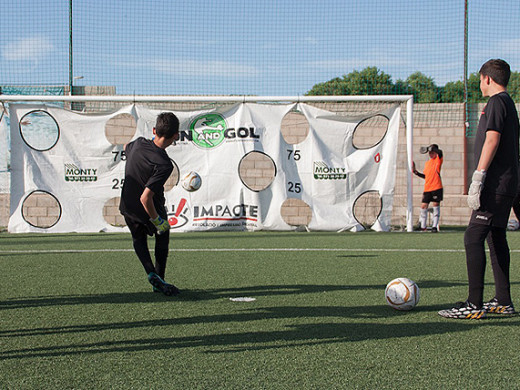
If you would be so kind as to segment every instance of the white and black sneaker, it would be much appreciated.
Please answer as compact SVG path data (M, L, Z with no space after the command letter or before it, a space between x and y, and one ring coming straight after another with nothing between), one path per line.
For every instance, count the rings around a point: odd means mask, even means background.
M483 304L483 309L488 313L497 314L512 315L517 314L517 313L514 308L513 304L507 305L500 305L496 297L491 300Z
M457 302L453 308L439 311L438 314L443 317L447 318L460 319L481 319L486 318L486 311L483 307L479 308L475 305L468 301L463 302Z

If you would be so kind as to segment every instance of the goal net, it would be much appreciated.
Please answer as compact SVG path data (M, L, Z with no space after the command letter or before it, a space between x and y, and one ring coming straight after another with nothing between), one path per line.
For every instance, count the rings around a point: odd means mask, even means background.
M118 209L119 198L124 179L125 155L123 145L139 137L151 138L156 116L163 111L172 111L181 119L180 140L167 151L174 164L174 171L164 187L171 231L232 230L295 230L358 231L369 229L379 231L412 230L411 161L413 98L407 96L347 96L275 97L231 96L220 97L136 96L0 96L8 105L9 133L11 146L9 232L58 232L127 231ZM178 184L181 176L194 170L202 177L202 186L197 192L187 192Z

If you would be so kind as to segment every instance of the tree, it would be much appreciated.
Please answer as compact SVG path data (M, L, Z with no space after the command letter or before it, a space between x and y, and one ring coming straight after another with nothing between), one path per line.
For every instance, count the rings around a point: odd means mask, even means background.
M393 94L394 87L390 75L386 74L375 67L368 67L360 71L354 71L339 78L335 78L323 83L316 84L306 95L370 95Z
M324 95L349 95L350 93L348 86L345 80L346 75L341 78L335 78L329 81L321 83L314 85L310 91L305 94L307 95L321 96Z
M515 102L515 103L520 104L520 72L512 72L511 75L508 86L508 92L512 98Z
M354 71L347 75L345 80L346 80L351 95L387 95L393 93L394 87L390 75L386 74L375 67L368 67L361 71Z
M435 84L432 78L427 76L420 72L415 72L409 76L406 80L406 82L409 86L411 91L414 96L414 101L418 103L434 103L439 101L439 88Z
M464 83L461 81L457 81L455 82L449 82L442 88L441 95L441 102L446 103L458 102L460 103L464 102Z
M313 86L306 95L378 95L401 94L413 94L415 103L434 103L438 102L449 103L455 102L459 103L464 102L464 85L463 81L448 82L444 87L438 87L432 78L425 75L419 71L412 74L405 80L397 80L395 85L392 81L391 76L381 71L376 67L368 67L360 71L354 71L350 73ZM480 89L480 74L476 72L469 75L467 84L468 96L468 103L477 103L486 102L488 98L482 96ZM520 104L520 72L512 72L508 87L508 91L514 101Z

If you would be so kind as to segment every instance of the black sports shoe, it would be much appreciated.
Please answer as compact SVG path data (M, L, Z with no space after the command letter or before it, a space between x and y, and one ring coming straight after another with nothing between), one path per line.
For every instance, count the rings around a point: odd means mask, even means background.
M438 231L438 229L436 227L432 227L431 230L432 233L437 233Z
M438 314L446 318L461 319L481 319L486 318L486 312L483 308L479 308L471 302L467 301L465 302L457 302L453 308L439 311Z
M163 279L153 272L152 272L148 274L148 279L154 288L154 291L158 290L159 291L168 296L177 295L180 293L179 289L175 286L171 284L166 283Z
M504 314L508 315L517 314L517 313L514 308L513 304L509 305L500 305L496 297L491 300L483 304L483 308L486 312L494 314Z

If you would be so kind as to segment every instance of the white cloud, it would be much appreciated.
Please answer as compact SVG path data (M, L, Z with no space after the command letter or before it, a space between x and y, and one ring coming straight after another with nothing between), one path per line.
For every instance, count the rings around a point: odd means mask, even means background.
M16 41L5 44L2 48L2 56L5 60L14 61L23 61L25 60L33 62L37 62L50 53L54 48L50 40L44 37L35 36L20 39Z

